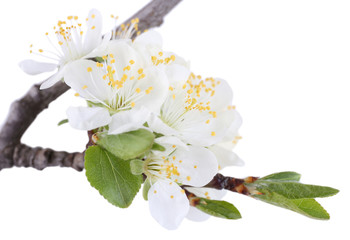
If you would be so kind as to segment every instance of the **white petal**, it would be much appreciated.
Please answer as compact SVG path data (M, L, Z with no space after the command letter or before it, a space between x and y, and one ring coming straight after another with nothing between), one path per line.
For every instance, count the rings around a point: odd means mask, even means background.
M150 111L144 107L142 107L138 109L133 109L120 112L117 113L112 116L112 120L110 124L109 125L109 134L119 134L121 133L133 131L138 129L143 128L143 125L147 120L150 114Z
M56 69L58 66L57 64L41 62L36 61L28 59L27 59L25 60L24 60L19 63L19 67L26 73L31 75L35 75L46 72L50 72Z
M239 136L238 131L242 124L242 118L239 113L235 110L234 109L229 111L233 111L234 117L233 121L227 132L222 140L224 142L232 141L236 139L235 138Z
M89 53L83 57L86 59L89 58L94 58L92 57L107 55L108 53L108 44L111 39L111 35L112 33L110 31L103 35L103 39L99 46L98 46Z
M146 77L140 80L136 80L135 88L140 88L142 92L144 92L151 88L153 89L147 94L144 94L142 97L135 101L136 107L141 105L145 106L153 112L159 114L161 106L168 94L169 84L166 77L165 72L160 68L152 67L148 67L143 69L143 71Z
M210 101L211 103L210 105L212 110L215 111L219 111L224 109L228 106L232 104L233 94L232 90L230 86L225 80L216 78L215 80L218 81L220 81L220 84L217 84L214 90L215 90L215 94L214 95L211 99Z
M170 230L176 229L180 224L187 214L189 210L189 202L186 195L178 185L174 183L169 185L169 182L164 182L158 181L154 184L153 184L148 193L149 206L151 214L156 221L164 227Z
M101 43L102 39L102 34L101 36L102 30L102 17L101 13L97 10L96 9L92 9L89 13L87 19L88 17L87 26L87 30L85 36L83 45L84 51L86 54L90 52L94 49Z
M103 78L104 72L101 68L97 67L95 61L86 60L78 60L71 63L67 66L64 77L65 83L78 93L82 97L88 100L105 104L105 102L108 102L113 98L112 89L108 84L108 79L104 80ZM88 72L87 70L89 67L92 71Z
M208 124L204 121L199 121L195 124L190 127L181 130L181 134L183 139L189 143L194 145L203 146L210 146L220 142L227 133L228 130L234 120L236 115L234 111L228 110L224 110L226 111L217 112L217 118L210 117L210 123Z
M218 166L219 170L220 170L228 166L243 166L244 164L243 160L238 157L232 150L228 150L224 148L217 145L216 145L209 147L210 148L208 149L214 153L216 157L218 162Z
M150 116L148 121L147 122L151 130L152 129L154 132L159 133L168 136L177 136L178 134L178 132L166 124L159 118L154 114L152 113Z
M218 171L218 164L215 156L212 152L207 149L202 147L192 146L188 146L188 151L181 149L176 149L173 155L178 163L177 165L178 169L179 174L180 173L179 180L182 184L200 187L205 185L212 180Z
M60 68L57 73L56 73L47 79L41 84L40 88L41 90L49 88L54 85L58 82L62 80L63 80L65 68L65 66L64 66Z
M153 46L159 48L161 48L163 43L162 38L160 34L154 30L150 30L141 34L134 40L134 44L140 44L145 45L150 47Z
M68 117L69 123L72 127L81 130L90 130L95 129L99 127L104 126L110 123L111 119L110 115L107 109L103 108L97 108L99 107L94 108L88 107L69 107L66 112Z
M178 147L183 148L186 150L188 150L188 146L178 138L177 137L169 136L164 136L155 139L155 142L165 147L174 146Z
M178 84L178 82L183 82L187 80L191 72L190 72L189 68L183 66L178 64L172 64L166 67L166 73L170 85L174 84Z

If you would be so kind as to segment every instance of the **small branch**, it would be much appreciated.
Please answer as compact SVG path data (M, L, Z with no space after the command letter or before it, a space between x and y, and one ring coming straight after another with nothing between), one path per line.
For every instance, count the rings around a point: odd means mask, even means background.
M212 188L220 190L224 189L246 195L251 195L252 193L245 185L245 184L254 182L259 178L257 177L249 177L242 179L230 177L223 176L222 174L217 174L213 179L213 180L208 183L205 187Z
M12 103L7 117L3 125L0 130L0 170L6 168L10 168L14 166L23 167L33 167L40 170L50 166L56 166L71 167L79 171L83 169L83 153L74 153L60 152L49 149L43 149L40 147L34 148L21 144L21 139L23 135L36 118L44 109L48 108L49 104L69 89L67 85L62 82L59 82L49 89L39 90L39 84L32 86L25 96L18 100ZM172 10L181 0L153 0L129 19L140 18L139 29L141 31L156 26L160 26L163 22L164 16Z

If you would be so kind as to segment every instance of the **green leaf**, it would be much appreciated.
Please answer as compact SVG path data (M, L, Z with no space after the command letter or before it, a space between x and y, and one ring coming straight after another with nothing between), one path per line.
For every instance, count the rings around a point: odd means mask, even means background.
M311 218L322 220L328 220L330 217L326 210L314 199L289 199L277 193L273 192L266 191L262 191L263 195L253 195L252 197L273 205L288 209L293 211Z
M126 161L119 159L112 154L98 146L93 146L88 148L85 154L85 166L87 179L93 187L97 189L102 196L114 205L123 208L128 207L132 202L135 196L141 187L142 177L141 175L133 175L130 170L130 161Z
M225 201L211 200L203 198L195 197L197 198L193 198L189 201L194 201L197 203L196 208L210 215L217 217L228 219L237 219L241 218L241 214L240 213L234 205Z
M259 179L258 181L261 180L271 180L288 181L294 181L298 182L300 180L301 176L300 174L295 172L288 171L286 172L281 172L272 174Z
M97 144L99 145L119 158L126 160L134 159L143 156L146 152L150 150L154 142L154 135L150 131L143 129L138 130L129 132L116 135L99 134Z
M165 147L164 147L161 145L157 143L154 143L152 147L152 150L161 151L165 151L166 150Z
M148 194L149 190L151 187L151 185L149 179L147 178L144 183L143 188L143 196L144 200L146 200L147 202L148 198Z
M60 126L64 124L68 123L68 119L65 119L61 120L58 124L58 126Z
M274 192L285 197L289 199L315 198L320 197L327 197L332 196L340 192L336 189L329 187L313 185L303 184L302 183L282 181L258 180L253 184L259 191L266 190L271 191L269 192Z
M135 175L141 175L143 172L144 161L137 159L135 159L130 161L130 165L131 173Z

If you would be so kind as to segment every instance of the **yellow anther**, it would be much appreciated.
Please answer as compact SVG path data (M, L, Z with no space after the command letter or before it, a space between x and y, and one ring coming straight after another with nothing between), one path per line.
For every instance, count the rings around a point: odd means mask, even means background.
M132 76L131 75L130 80L132 80L136 77Z
M135 102L131 102L131 107L135 107Z
M182 163L182 160L179 160L179 163Z
M139 70L138 68L138 73L141 74L143 73L143 69L141 67Z
M214 132L215 131L211 132L211 136L215 136L217 134Z
M173 156L172 159L175 160L176 158L177 157Z
M94 13L93 15L92 13L91 18L93 18L94 20L95 17Z
M147 94L148 94L152 91L150 89L146 89L145 92Z
M171 91L175 90L174 89L174 88L170 86L169 89Z
M111 59L110 62L111 64L115 63L115 59Z
M136 88L135 92L136 91L138 93L142 92L141 91L141 89L140 88Z
M175 55L171 55L170 58L172 61L175 61Z
M170 198L173 199L174 197L175 196L171 195Z
M156 192L158 191L154 190L154 194L158 193Z
M81 88L84 90L88 88L88 87L89 86L85 85Z
M79 93L75 93L75 94L73 95L77 97L81 95Z
M83 31L80 31L80 35L83 35Z
M130 60L129 62L131 65L135 63L135 61L134 60Z
M78 20L78 16L74 16L74 20Z
M107 60L107 56L102 56L103 61L104 60Z
M210 120L209 119L204 123L209 124L210 122Z
M184 84L182 88L185 89L186 88L186 84Z
M175 99L176 97L175 93L174 95L173 93L172 98Z
M63 42L59 41L59 43L58 41L59 45L63 45Z
M122 82L125 82L128 76L125 74L124 73L121 79Z
M95 28L95 26L92 26L91 29L94 30Z
M210 194L207 192L206 191L204 195L207 196Z
M87 70L87 72L92 72L92 68L90 67L88 67Z
M44 51L41 49L37 50L41 53Z
M195 165L194 167L196 170L197 166L197 165Z
M113 58L114 58L114 55L113 54L109 54L110 57Z
M46 32L45 34L47 37L48 33L48 32Z
M192 179L190 178L192 177L188 176L186 177L187 181L190 181Z
M187 91L188 94L192 94L193 93L193 89L192 88Z
M183 190L182 188L181 193L184 194L185 192L184 188Z
M129 65L125 67L124 67L123 71L130 70L131 68ZM113 58L113 60L114 60L114 59Z
M158 54L159 56L163 56L163 52L159 52Z
M73 18L73 16L68 16L67 18L68 20L72 20Z
M176 145L172 145L173 148L176 148Z
M145 77L145 74L141 74L138 78L138 80L139 80Z

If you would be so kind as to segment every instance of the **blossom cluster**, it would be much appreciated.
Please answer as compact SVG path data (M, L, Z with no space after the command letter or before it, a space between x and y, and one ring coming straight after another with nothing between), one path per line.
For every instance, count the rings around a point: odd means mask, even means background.
M199 197L216 199L223 198L223 192L211 189L205 187L220 170L228 166L243 165L242 161L232 150L240 138L238 131L242 120L232 103L233 94L229 85L224 79L214 78L204 78L191 72L189 63L175 53L162 50L162 38L156 31L150 30L141 33L138 29L138 19L133 19L130 24L121 26L120 30L115 30L102 35L102 15L93 8L86 19L86 32L77 16L69 16L66 21L59 21L55 29L57 39L49 41L54 45L55 52L31 49L32 53L45 56L57 62L44 63L26 59L20 63L20 67L30 74L59 70L40 86L43 90L62 80L76 92L75 96L83 98L87 102L87 106L69 107L67 113L69 123L73 128L112 135L116 135L141 129L145 129L155 134L155 142L164 149L152 149L142 156L142 172L150 186L147 196L151 215L163 226L168 229L176 229L185 217L197 221L205 220L208 215L191 206L187 196L189 192Z

